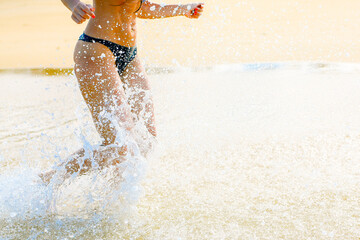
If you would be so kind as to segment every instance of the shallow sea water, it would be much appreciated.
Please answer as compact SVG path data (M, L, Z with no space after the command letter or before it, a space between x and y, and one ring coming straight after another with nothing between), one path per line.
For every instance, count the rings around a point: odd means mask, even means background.
M227 65L201 69L178 69L164 73L150 73L154 98L159 136L156 150L146 161L146 174L140 183L131 186L141 189L141 197L130 194L125 204L119 198L110 199L114 204L106 205L102 193L112 196L106 173L96 172L77 178L58 194L57 212L47 213L47 200L52 197L47 187L37 183L37 173L47 169L85 144L96 145L99 140L77 87L74 76L46 76L38 74L3 72L0 76L1 89L0 94L0 239L359 239L360 233L360 90L360 65L295 63L291 64L257 64Z

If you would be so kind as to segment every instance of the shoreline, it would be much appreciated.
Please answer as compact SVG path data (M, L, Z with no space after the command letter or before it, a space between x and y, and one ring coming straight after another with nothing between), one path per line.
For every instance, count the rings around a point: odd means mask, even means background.
M147 74L151 75L162 74L168 74L180 72L198 72L205 71L228 72L254 72L258 71L289 70L293 69L318 70L341 71L351 72L355 71L360 73L360 62L320 62L310 61L306 62L300 61L290 61L288 62L260 62L238 63L221 64L210 66L199 66L191 67L183 66L173 67L151 66L145 66ZM0 68L0 74L20 74L41 75L54 76L71 75L73 72L73 68L69 67L39 67L35 68Z

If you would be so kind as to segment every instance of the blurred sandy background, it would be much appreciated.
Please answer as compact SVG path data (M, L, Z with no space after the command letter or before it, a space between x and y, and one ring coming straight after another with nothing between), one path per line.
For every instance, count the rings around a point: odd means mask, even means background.
M313 61L328 62L360 62L360 0L272 0L245 0L241 1L231 0L205 0L206 6L204 16L199 20L190 20L182 17L178 18L161 20L139 20L139 37L138 44L141 56L148 65L159 66L179 65L192 66L202 66L243 62ZM0 68L62 67L72 67L72 53L74 45L86 25L76 25L70 18L71 13L64 7L60 0L0 0ZM161 0L167 3L178 3L179 1Z

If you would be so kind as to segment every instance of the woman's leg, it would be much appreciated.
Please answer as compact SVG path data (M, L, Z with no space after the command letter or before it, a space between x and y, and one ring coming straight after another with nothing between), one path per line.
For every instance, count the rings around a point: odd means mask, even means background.
M152 95L151 92L148 78L142 65L138 57L136 57L133 61L129 63L127 67L121 75L121 78L124 84L124 85L128 99L128 102L131 108L131 112L133 113L133 117L134 121L143 121L146 126L147 130L156 138L156 132L154 111Z
M110 146L102 149L88 151L81 149L74 153L63 163L59 167L65 171L65 179L75 172L82 174L88 171L94 163L94 159L99 167L103 167L109 165L115 165L123 161L123 157L128 150L126 146L121 146L113 145L116 141L118 137L124 137L124 135L131 133L134 123L131 115L131 111L126 99L123 84L115 66L115 60L113 55L108 48L98 43L91 43L79 41L76 46L74 54L75 66L74 70L78 81L80 90L85 101L91 113L95 126L103 141L103 146ZM45 183L49 183L58 170L54 170L40 175Z

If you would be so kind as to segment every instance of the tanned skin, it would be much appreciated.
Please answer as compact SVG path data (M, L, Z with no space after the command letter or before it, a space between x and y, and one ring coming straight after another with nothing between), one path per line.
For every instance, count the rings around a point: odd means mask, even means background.
M105 46L99 43L91 43L78 40L74 51L75 73L78 80L80 90L91 113L96 128L102 139L102 145L107 147L103 150L93 150L90 155L82 148L70 156L61 166L65 166L66 173L64 179L76 172L82 174L91 169L92 163L91 158L96 160L100 167L115 165L123 161L129 150L126 146L117 147L115 143L118 135L114 122L130 134L137 120L143 119L150 134L156 137L156 132L152 99L149 95L150 89L148 78L137 55L128 65L121 75L118 74L113 53ZM84 3L78 0L62 0L63 4L72 12L71 17L78 25L89 20L84 33L92 37L108 40L126 47L136 47L136 37L137 33L136 18L155 19L182 16L193 19L198 19L203 13L204 3L180 4L175 5L157 4L145 0L141 5L141 0L94 0L92 5ZM44 183L49 183L57 170L53 170L40 175ZM103 116L104 111L112 115L111 121Z

